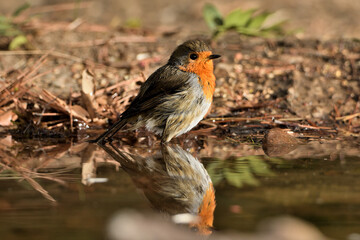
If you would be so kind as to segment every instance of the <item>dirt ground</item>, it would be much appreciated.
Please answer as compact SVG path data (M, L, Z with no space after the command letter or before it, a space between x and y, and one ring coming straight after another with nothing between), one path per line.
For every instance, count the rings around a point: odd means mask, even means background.
M37 1L31 3L33 7L23 14L28 17L25 26L29 42L24 48L16 52L4 51L0 53L1 88L9 90L2 93L2 99L10 99L1 104L3 116L15 108L23 114L4 119L6 121L31 117L33 122L46 121L33 114L47 113L51 122L64 123L65 119L51 118L54 111L82 120L91 126L105 126L115 120L135 95L141 83L157 68L165 63L174 48L186 39L197 37L209 38L209 32L202 18L201 9L206 1L182 1L176 4L165 1L135 1L130 5L120 1L107 1L81 2L69 5L61 1ZM223 57L215 63L215 74L217 78L217 86L210 118L221 124L219 117L234 118L230 121L244 123L241 117L259 122L256 118L261 117L264 126L283 126L295 129L326 129L358 137L360 129L359 111L360 77L360 57L359 26L355 20L360 6L359 1L304 1L298 3L276 0L271 2L265 1L212 1L224 14L237 7L248 8L256 7L263 10L278 11L273 20L288 19L287 29L304 29L296 35L277 39L267 39L243 37L235 33L228 33L211 43L214 51ZM95 82L95 98L90 100L95 104L90 111L80 92L83 86L85 68ZM7 15L20 5L21 1L3 2L1 11ZM124 27L129 20L140 20L142 27L134 29ZM42 105L48 99L52 104L55 98L61 99L50 107ZM15 94L14 90L20 87L27 90ZM76 106L76 110L67 110L67 104ZM1 48L5 51L7 44L4 39ZM16 88L10 83L18 79ZM44 89L52 94L45 97ZM50 7L46 4L57 4Z

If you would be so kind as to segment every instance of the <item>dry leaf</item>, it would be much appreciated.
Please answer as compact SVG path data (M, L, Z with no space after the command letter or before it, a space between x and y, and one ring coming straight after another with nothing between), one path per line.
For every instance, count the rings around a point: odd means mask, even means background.
M83 102L84 105L88 112L92 121L95 116L95 109L97 108L97 104L94 100L95 87L93 74L87 69L82 72L82 87L81 94Z
M86 110L81 107L77 105L71 107L71 110L68 104L51 93L43 89L39 97L45 101L48 102L49 106L59 111L67 114L70 115L70 110L74 118L77 118L86 122L89 122L89 119L87 118L88 114Z
M78 117L79 116L84 119L87 119L89 116L89 114L85 109L78 105L73 105L72 107L71 105L72 113L75 117L75 113Z
M89 144L88 142L84 142L82 143L81 143L71 146L69 150L68 150L70 154L74 154L72 155L82 152Z
M19 117L12 111L6 111L8 112L1 113L0 116L0 126L8 126L12 125L12 121L14 121Z
M11 135L7 135L5 138L1 138L0 141L0 148L9 148L13 146L13 142L12 137Z
M86 148L82 153L82 158L81 156L82 164L82 183L85 185L91 185L91 182L87 181L90 179L96 177L96 167L94 159L96 147L94 144L88 144Z
M93 97L95 91L94 78L93 74L87 69L82 72L82 92L90 96L91 97Z

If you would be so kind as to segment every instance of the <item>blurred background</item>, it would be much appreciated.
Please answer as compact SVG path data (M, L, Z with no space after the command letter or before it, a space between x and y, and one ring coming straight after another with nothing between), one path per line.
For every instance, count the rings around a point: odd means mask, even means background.
M114 27L121 26L125 24L139 24L146 28L152 29L152 28L168 30L170 28L179 28L185 32L207 32L208 30L201 14L199 14L205 3L212 3L219 9L221 13L227 13L234 9L239 7L243 9L256 8L277 13L272 17L273 21L284 20L289 20L287 24L289 29L300 29L303 31L297 37L305 37L326 39L333 38L360 38L360 32L359 16L360 8L360 1L356 0L306 0L298 1L276 0L269 1L265 0L244 0L240 1L236 0L201 0L197 1L189 0L172 1L164 0L132 0L131 2L118 0L97 1L89 1L92 3L91 7L80 9L75 12L64 11L52 12L47 16L54 19L71 20L78 15L89 22L101 24L109 24ZM21 0L1 1L0 13L5 14L11 13L18 7L27 1ZM53 4L66 3L75 1L49 0L32 0L27 2L32 6L39 6ZM87 3L88 1L76 1L80 4Z

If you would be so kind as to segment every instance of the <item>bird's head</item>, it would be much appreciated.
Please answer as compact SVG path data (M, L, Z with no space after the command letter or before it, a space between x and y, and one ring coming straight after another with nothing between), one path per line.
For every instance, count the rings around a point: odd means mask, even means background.
M213 54L209 46L204 41L200 40L189 40L178 46L174 51L169 59L168 64L173 65L184 71L195 73L199 75L205 71L213 72L213 62L212 60L220 57L220 55Z

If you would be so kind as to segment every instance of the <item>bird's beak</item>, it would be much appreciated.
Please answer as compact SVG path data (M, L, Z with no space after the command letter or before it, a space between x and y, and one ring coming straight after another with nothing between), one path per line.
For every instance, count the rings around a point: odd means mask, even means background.
M221 57L221 55L213 54L209 55L208 58L209 60L219 58Z

